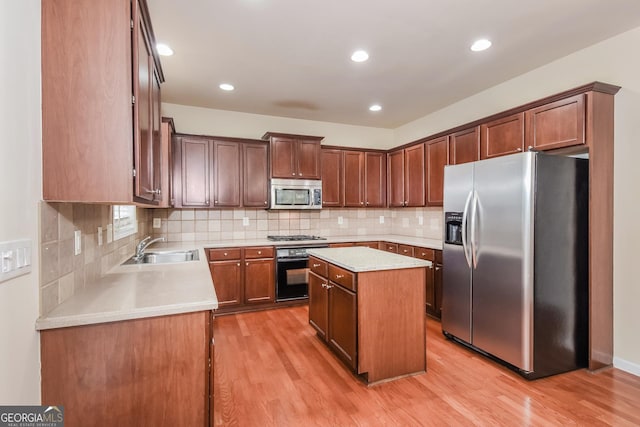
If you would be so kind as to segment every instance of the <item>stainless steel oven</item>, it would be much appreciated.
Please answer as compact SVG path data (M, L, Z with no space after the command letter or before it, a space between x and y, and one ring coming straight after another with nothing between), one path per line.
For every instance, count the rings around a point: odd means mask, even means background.
M276 300L279 301L302 299L308 298L308 283L309 273L307 248L329 247L327 244L314 245L279 247L276 248Z

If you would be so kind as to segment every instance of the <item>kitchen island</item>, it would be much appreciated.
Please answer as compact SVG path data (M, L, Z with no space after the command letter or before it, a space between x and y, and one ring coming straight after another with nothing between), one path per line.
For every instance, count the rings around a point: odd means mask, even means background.
M365 247L333 248L309 249L309 322L316 330L318 335L350 369L369 385L410 375L426 372L425 311L425 285L426 269L431 262Z

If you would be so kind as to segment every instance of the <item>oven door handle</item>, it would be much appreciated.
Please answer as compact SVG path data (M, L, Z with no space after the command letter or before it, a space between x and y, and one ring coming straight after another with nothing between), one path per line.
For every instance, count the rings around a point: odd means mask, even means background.
M277 262L279 263L294 262L304 261L308 261L308 257L304 257L306 258L277 258Z

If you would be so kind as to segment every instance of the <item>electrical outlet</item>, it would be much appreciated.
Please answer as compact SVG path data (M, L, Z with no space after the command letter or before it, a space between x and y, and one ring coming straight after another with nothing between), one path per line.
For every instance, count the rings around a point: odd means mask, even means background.
M384 224L385 220L385 217L383 216L379 216L379 222L380 224Z
M108 224L107 227L107 243L111 243L113 240L113 226L112 224Z
M161 228L161 218L153 218L153 227L154 229L158 229Z
M98 246L102 246L103 244L103 236L102 231L103 231L102 227L98 227L97 230L97 236Z
M424 219L422 215L418 216L418 223L419 225L423 225L424 221Z
M342 216L338 216L337 220L339 225L341 225L345 222L344 221Z
M81 231L77 229L74 233L74 254L77 255L81 254Z
M245 216L245 217L242 218L242 222L243 226L249 226L249 218Z

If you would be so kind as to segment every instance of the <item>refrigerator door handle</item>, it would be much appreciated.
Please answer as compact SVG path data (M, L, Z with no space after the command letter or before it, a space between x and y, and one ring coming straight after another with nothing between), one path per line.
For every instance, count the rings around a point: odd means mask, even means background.
M477 250L478 246L477 237L477 224L478 202L478 196L476 191L474 189L473 193L473 197L471 217L471 258L474 270L477 268Z
M463 250L467 264L471 268L472 263L470 249L471 251L471 247L469 244L467 233L467 229L469 206L473 195L473 191L470 191L465 202L463 211L462 224L462 234L461 232Z

